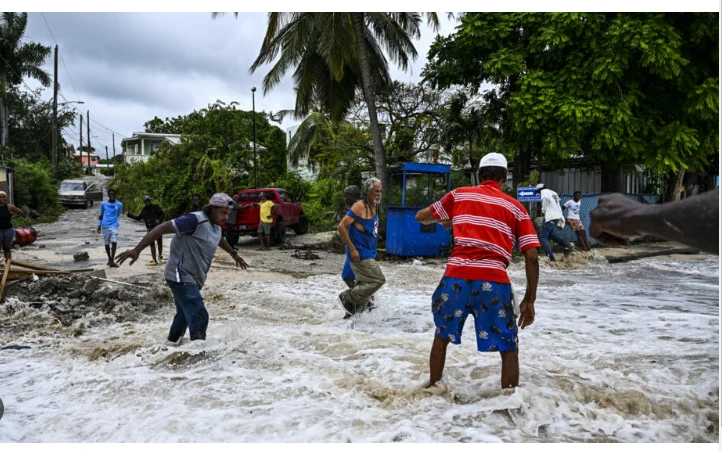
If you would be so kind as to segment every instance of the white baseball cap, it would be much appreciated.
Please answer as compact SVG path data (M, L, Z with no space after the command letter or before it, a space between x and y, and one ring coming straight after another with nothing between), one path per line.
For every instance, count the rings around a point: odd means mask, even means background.
M493 166L497 167L501 167L507 170L507 160L503 155L499 153L492 152L485 155L480 161L479 168Z
M535 189L537 190L541 189L545 187L545 184L544 183L540 183L536 185Z

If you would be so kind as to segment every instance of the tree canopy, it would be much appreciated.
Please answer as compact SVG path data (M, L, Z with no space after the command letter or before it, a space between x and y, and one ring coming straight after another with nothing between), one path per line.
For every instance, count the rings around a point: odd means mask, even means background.
M490 109L497 112L502 137L512 148L516 163L539 157L547 164L559 167L573 156L583 156L614 169L622 169L636 163L661 171L698 170L708 165L710 158L718 154L719 59L718 17L717 13L470 13L463 15L455 33L446 37L438 37L429 52L429 61L423 73L425 79L440 87L460 86L475 89L486 89L484 98Z
M122 165L118 167L111 185L118 190L118 196L132 207L142 207L142 196L148 194L158 201L169 214L176 215L187 211L192 194L199 194L206 201L215 192L233 193L237 190L254 187L253 154L253 113L237 109L237 102L226 104L218 100L207 107L184 116L162 120L156 117L145 123L145 130L149 132L182 134L181 143L177 145L163 144L157 154L146 162L133 165ZM258 187L266 186L284 175L286 171L286 145L285 132L269 122L266 113L256 112L257 144L268 149L258 153Z

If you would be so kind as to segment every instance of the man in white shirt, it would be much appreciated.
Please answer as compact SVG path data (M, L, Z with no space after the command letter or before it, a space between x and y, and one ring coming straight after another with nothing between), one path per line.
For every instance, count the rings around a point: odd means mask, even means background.
M541 194L542 213L544 216L544 221L541 229L539 233L539 239L544 250L551 261L556 261L549 240L555 241L563 247L566 257L571 249L571 244L564 241L558 233L557 228L562 229L565 223L565 219L560 206L560 199L557 193L545 187L543 183L536 184L536 192Z
M573 194L573 199L568 201L563 205L562 209L566 209L567 213L566 221L572 230L576 233L579 244L585 252L591 250L583 223L580 218L579 213L581 205L581 201L582 195L580 191L575 191Z

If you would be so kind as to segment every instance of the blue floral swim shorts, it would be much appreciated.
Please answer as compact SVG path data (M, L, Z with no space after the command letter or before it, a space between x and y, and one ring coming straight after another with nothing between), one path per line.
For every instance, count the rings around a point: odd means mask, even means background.
M517 350L518 343L516 318L513 305L513 295L510 284L455 278L444 276L432 297L432 309L437 336L443 340L449 340L455 344L461 344L461 337L466 318L470 313L474 318L477 343L477 349L481 352L501 352Z

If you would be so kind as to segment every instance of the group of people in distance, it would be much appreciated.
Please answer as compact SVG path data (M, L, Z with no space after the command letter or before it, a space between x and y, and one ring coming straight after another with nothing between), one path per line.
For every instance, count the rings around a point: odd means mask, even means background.
M534 323L539 273L538 249L543 246L553 261L548 239L554 240L559 225L567 221L580 238L580 246L586 250L589 244L578 216L581 192L563 206L571 213L565 219L561 211L558 195L541 184L536 187L542 198L543 224L538 236L531 219L522 204L501 190L507 178L507 161L502 154L490 153L481 159L478 171L480 185L457 188L417 213L415 219L421 223L438 223L447 228L453 228L454 242L444 273L429 301L435 329L429 360L430 377L426 386L430 387L442 379L448 343L460 344L467 316L474 317L474 334L479 352L499 352L501 359L501 388L507 388L519 385L518 332ZM161 211L154 209L149 198L145 199L146 207L139 215L130 217L144 220L149 231L136 247L114 256L117 231L110 231L122 208L113 190L109 190L107 203L102 204L98 230L103 230L110 266L128 261L131 266L146 246L158 244L158 255L162 260L162 234L174 234L164 276L173 294L176 310L168 335L169 342L180 343L187 329L191 340L205 339L209 317L200 293L217 247L229 253L239 268L246 269L247 263L222 236L222 227L238 203L225 193L215 193L207 205L201 206L198 197L197 210L167 221ZM627 239L644 234L652 234L689 244L709 253L718 253L719 195L714 192L692 197L684 201L661 205L643 205L619 195L602 196L597 207L591 214L590 234L602 244L625 245ZM370 178L359 188L353 186L346 189L344 197L348 210L336 229L347 248L342 277L348 288L337 297L348 319L374 308L374 294L387 282L376 258L382 185L380 179ZM514 248L519 248L524 258L526 287L522 299L515 298L507 272ZM262 212L272 221L273 205L262 207ZM271 245L261 240L261 249ZM112 214L117 215L114 223L109 219ZM690 217L701 218L692 223Z

